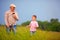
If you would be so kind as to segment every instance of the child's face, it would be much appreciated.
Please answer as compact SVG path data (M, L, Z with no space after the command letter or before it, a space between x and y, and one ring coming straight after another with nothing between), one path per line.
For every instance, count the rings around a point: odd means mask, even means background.
M36 17L32 16L32 20L35 21L36 19Z

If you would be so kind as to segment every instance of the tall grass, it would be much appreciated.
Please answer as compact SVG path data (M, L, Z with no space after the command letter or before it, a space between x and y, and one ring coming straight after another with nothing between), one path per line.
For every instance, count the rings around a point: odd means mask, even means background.
M38 28L35 34L31 36L30 33L29 28L23 27L24 26L17 27L16 32L16 34L15 34L12 32L9 33L9 35L6 31L6 28L3 26L1 26L0 29L0 40L60 40L60 32L54 32L48 31L50 32L46 31L43 31L39 29Z

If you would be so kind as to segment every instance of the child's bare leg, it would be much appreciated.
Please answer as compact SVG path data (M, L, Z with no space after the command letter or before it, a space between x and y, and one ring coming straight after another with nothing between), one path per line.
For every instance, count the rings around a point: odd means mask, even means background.
M35 31L30 31L31 37L34 33L35 35Z

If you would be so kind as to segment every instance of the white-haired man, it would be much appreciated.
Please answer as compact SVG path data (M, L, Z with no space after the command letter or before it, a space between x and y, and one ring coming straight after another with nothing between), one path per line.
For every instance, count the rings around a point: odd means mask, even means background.
M18 19L19 19L16 11L15 10L16 6L13 4L10 5L10 10L6 11L5 16L5 20L7 31L8 32L12 30L15 34L16 30L15 31L16 28L16 21L18 21Z

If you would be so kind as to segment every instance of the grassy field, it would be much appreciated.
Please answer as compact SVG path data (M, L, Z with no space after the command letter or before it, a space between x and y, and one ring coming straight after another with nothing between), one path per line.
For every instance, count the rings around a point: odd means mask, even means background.
M47 31L43 31L39 29L37 29L36 33L32 36L30 36L29 28L24 27L20 26L22 27L17 27L17 31L15 35L13 32L10 32L9 35L6 31L6 28L3 26L1 26L0 29L0 40L60 40L60 32L55 32Z

